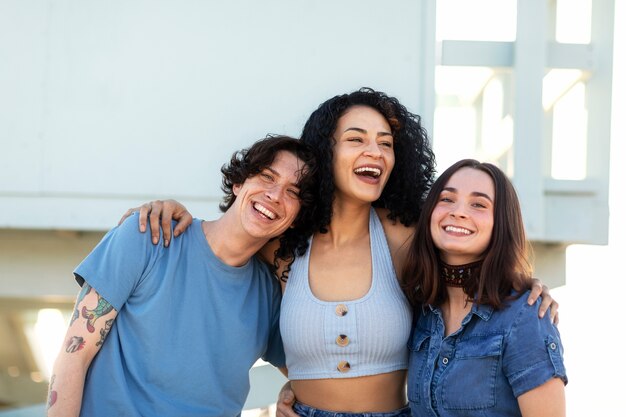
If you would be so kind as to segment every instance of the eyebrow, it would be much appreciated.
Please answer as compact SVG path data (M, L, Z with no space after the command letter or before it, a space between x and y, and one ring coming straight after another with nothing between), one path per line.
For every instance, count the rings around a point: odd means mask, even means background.
M367 133L367 130L361 128L355 127L349 127L344 130L344 133L350 131L356 131L360 133L365 134ZM386 136L393 136L391 132L383 131L377 133L377 137Z
M491 198L488 194L476 191L471 192L471 195L477 197L481 197L485 198L491 202L493 202L492 198ZM453 187L444 187L442 191L446 191L454 193L458 193L457 189Z
M266 169L273 173L275 175L279 177L283 177L282 176L279 172L268 166L268 167L264 168ZM291 182L290 184L299 189L300 188L298 184L297 183Z

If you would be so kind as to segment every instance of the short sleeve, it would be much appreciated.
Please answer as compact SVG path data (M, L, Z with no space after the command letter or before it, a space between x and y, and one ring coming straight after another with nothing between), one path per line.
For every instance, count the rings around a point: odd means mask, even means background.
M77 267L74 272L75 277L80 286L85 281L94 289L118 311L119 311L137 286L149 265L155 250L149 240L149 233L140 233L138 227L138 214L135 213L120 225L109 231L91 252Z
M272 279L272 315L267 349L262 359L277 367L285 367L286 363L284 349L281 336L279 322L281 298L282 298L280 285L276 279Z
M541 300L530 306L526 303L526 296L522 295L515 304L519 311L507 339L503 355L503 370L513 390L514 395L518 397L526 392L543 384L552 378L560 378L567 384L567 378L563 358L563 348L558 330L550 321L549 311L543 318L539 318L538 311Z

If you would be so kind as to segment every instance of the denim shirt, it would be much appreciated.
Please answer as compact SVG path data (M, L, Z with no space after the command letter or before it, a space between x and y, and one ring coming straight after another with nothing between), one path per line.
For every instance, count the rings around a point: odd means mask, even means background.
M473 305L469 314L463 319L460 329L446 337L441 309L431 306L416 309L413 328L408 345L410 352L408 375L408 394L413 417L428 416L522 416L516 397L543 384L553 377L559 377L567 384L567 380L562 355L563 350L558 330L549 320L548 313L541 320L538 316L540 300L530 307L527 303L528 292L517 299L510 301L504 309L496 310L486 305Z

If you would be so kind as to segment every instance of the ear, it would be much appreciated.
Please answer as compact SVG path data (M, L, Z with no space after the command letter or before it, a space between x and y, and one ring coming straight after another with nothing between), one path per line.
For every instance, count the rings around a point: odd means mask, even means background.
M234 184L232 188L232 191L235 196L238 196L239 191L241 190L242 186L241 184Z

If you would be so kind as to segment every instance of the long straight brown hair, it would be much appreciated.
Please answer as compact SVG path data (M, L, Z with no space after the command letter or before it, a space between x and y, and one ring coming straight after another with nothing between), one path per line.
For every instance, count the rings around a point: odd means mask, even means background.
M465 159L457 162L444 171L434 183L424 203L402 276L402 285L406 295L414 306L421 304L441 305L447 298L447 291L440 275L440 265L439 250L435 247L430 230L431 216L442 192L452 175L462 168L470 168L482 171L489 175L494 182L495 196L493 209L494 215L494 222L491 240L482 257L483 262L478 279L470 282L464 290L475 302L490 305L497 309L502 308L505 300L509 298L512 290L523 291L531 287L532 268L529 260L531 249L526 238L519 201L513 185L506 175L495 165L471 159Z

